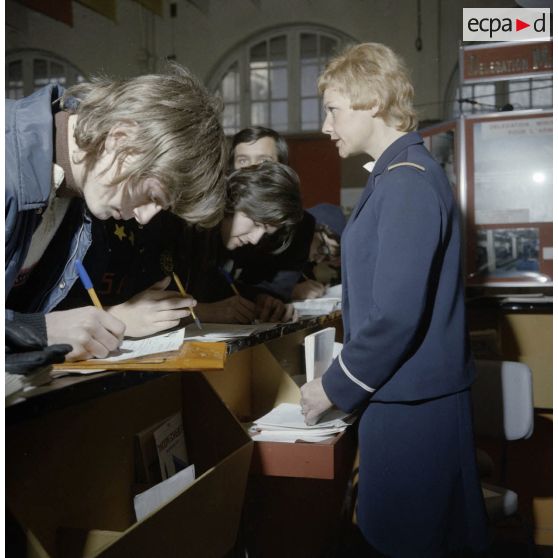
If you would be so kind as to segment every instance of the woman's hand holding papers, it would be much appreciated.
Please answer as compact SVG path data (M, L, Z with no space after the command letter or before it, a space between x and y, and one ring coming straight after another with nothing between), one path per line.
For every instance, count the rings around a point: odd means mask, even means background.
M146 290L139 293L124 303L108 308L108 312L126 324L125 335L131 337L141 337L154 334L177 326L181 319L188 317L191 313L189 309L198 303L191 296L184 297L175 291L164 291L170 282L170 277L165 277Z
M333 406L333 404L329 399L324 390L322 384L321 377L313 380L305 384L301 387L301 405L306 424L310 426L315 425L323 414L325 412Z

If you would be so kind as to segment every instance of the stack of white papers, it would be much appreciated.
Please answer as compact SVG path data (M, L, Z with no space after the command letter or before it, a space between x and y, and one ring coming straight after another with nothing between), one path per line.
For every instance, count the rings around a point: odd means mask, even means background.
M294 441L321 442L345 430L355 420L341 410L333 409L324 414L318 423L312 426L306 425L300 404L282 403L265 415L254 421L249 431L254 441L296 442Z

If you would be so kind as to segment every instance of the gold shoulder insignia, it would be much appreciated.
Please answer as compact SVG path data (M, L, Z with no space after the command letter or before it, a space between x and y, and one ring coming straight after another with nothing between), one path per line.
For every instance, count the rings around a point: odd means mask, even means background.
M427 171L425 167L419 164L411 162L400 162L391 165L387 167L389 172L390 171L401 166L409 166L417 169L424 172Z

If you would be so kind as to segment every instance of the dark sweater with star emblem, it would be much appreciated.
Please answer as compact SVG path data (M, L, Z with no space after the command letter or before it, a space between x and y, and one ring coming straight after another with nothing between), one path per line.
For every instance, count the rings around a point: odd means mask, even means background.
M174 270L179 272L187 266L185 245L186 239L184 222L172 214L162 211L146 225L139 225L135 220L123 221L93 219L93 242L83 263L90 276L97 293L103 305L110 306L124 302L136 294L148 288ZM78 307L90 304L89 296L81 284L76 284L65 299L57 306L56 310L61 310Z

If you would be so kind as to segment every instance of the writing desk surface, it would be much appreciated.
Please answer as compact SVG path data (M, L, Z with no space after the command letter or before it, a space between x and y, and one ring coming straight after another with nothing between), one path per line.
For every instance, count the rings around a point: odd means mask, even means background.
M6 423L8 424L36 416L83 401L106 395L112 392L130 388L159 377L163 374L179 372L185 373L218 370L223 370L228 356L233 353L308 328L326 327L341 319L338 311L328 315L304 318L294 323L279 324L274 328L248 336L227 341L213 342L185 342L179 351L143 357L130 361L109 362L105 363L99 360L65 363L55 366L56 370L62 371L68 369L83 370L104 369L104 371L89 375L74 375L55 378L49 383L9 398L6 403Z

